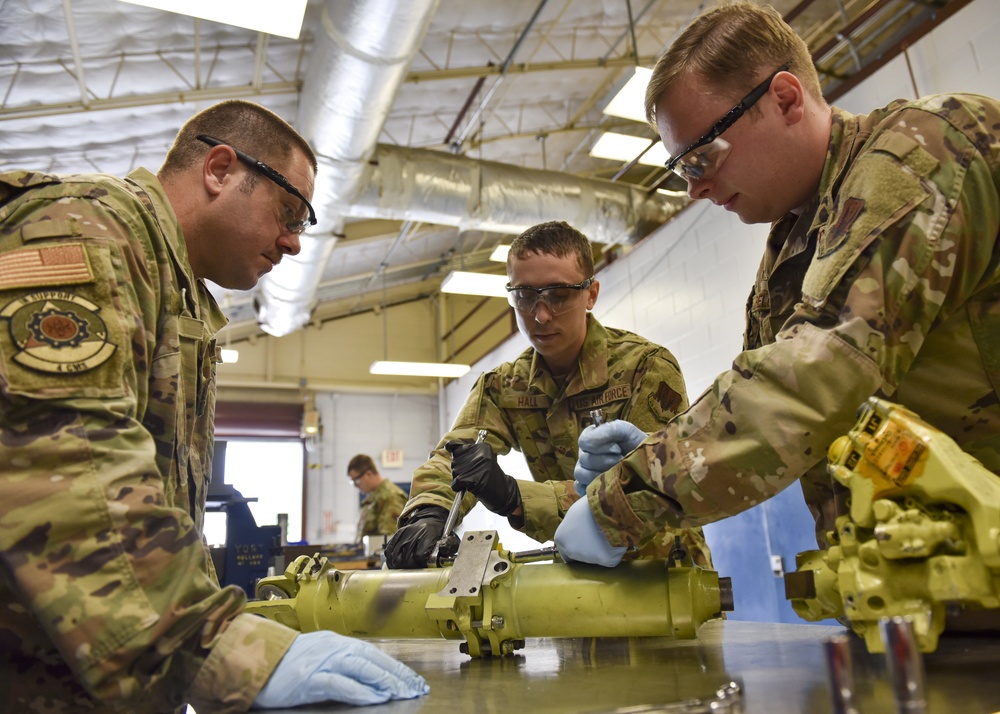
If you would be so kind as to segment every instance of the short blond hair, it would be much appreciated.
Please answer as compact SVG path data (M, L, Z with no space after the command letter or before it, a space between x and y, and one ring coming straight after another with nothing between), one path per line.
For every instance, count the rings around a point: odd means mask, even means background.
M735 100L748 92L763 79L781 66L788 63L790 72L798 78L807 93L824 102L818 75L807 45L771 6L744 2L733 2L711 10L699 16L660 57L653 70L645 95L645 111L647 120L655 130L656 108L662 98L683 75L693 73L714 87L731 93Z

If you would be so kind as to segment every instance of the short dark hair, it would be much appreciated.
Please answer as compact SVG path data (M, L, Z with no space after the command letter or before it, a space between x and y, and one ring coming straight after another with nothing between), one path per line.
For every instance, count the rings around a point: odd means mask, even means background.
M289 160L297 148L309 161L315 173L318 167L316 157L308 142L283 119L273 112L258 104L239 99L220 102L196 114L187 121L178 133L160 171L163 176L179 173L200 162L211 147L195 138L203 134L216 138L272 166L279 165Z
M377 474L378 471L372 458L366 454L358 454L351 459L347 467L347 474L354 472L360 474L370 470Z
M512 258L523 259L532 253L553 255L561 257L575 255L585 278L593 277L594 273L593 250L589 241L584 234L563 221L551 221L532 226L515 238L510 247L507 260L507 269L509 275Z
M690 73L717 88L730 92L736 100L781 66L788 63L790 72L798 78L807 93L824 102L818 75L807 45L771 6L744 2L733 2L708 11L697 17L657 60L647 87L645 98L646 119L655 129L655 111L662 98L681 77Z

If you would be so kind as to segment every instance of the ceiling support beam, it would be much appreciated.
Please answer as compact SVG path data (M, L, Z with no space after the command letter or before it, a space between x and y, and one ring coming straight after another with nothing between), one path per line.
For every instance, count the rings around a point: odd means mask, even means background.
M63 8L65 16L69 41L73 58L76 77L79 85L81 96L81 104L83 109L90 109L90 104L85 79L83 63L79 43L72 12L72 0L63 0Z
M0 110L0 121L72 114L82 111L110 110L201 101L214 102L232 98L241 98L299 93L301 83L296 81L263 84L257 88L247 85L232 87L219 87L196 89L189 91L154 93L146 95L91 100L86 105L75 102L65 102L21 108Z

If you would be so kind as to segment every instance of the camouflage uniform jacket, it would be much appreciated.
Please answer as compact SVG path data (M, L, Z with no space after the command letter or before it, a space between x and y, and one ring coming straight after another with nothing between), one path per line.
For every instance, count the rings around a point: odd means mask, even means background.
M0 174L0 673L0 711L174 711L189 701L200 713L246 710L296 635L292 630L241 612L246 596L236 587L219 588L201 532L213 447L216 333L225 320L205 286L193 277L178 222L156 177L141 168L123 179L102 175L58 177L25 171Z
M1000 102L975 95L939 95L912 102L898 101L865 117L834 109L830 144L817 195L802 216L789 215L774 225L749 303L745 350L692 407L610 472L595 480L587 494L593 513L613 544L640 542L661 524L684 526L708 523L741 512L768 498L808 472L802 486L821 530L831 529L835 508L831 485L821 468L830 442L851 428L859 404L874 394L903 404L943 431L995 473L1000 473L1000 294Z
M383 478L378 487L373 491L365 496L360 506L360 510L356 540L360 541L363 536L370 535L392 535L397 529L397 521L407 501L407 494L390 480Z
M497 454L507 454L513 447L521 451L535 481L517 480L524 510L524 532L541 542L551 539L565 511L578 499L573 483L579 433L591 422L590 409L602 408L606 420L625 419L647 432L657 431L687 406L686 390L677 361L667 349L630 332L602 326L592 315L588 315L588 328L575 371L562 387L556 383L544 362L531 347L516 359L480 376L451 431L444 436L429 460L415 471L406 512L424 503L449 508L455 496L451 488L451 459L443 444L453 440L474 440L479 429L487 429L487 440ZM682 534L690 550L701 553L697 560L708 567L711 561L700 529ZM648 551L666 556L674 536L664 531L658 548ZM466 495L463 516L476 503L473 495Z

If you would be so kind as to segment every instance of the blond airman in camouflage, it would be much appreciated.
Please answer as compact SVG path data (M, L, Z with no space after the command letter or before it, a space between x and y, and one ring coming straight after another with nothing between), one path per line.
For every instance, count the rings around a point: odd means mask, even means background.
M290 678L298 689L318 666L330 666L329 650L309 658L307 637L279 624L241 612L247 596L235 586L219 588L201 532L212 459L217 333L226 321L205 285L206 278L228 288L249 289L285 255L299 252L298 233L316 220L309 204L317 162L309 146L280 118L256 104L234 100L203 110L183 127L158 176L139 168L123 179L105 175L54 176L23 170L0 176L0 711L181 711L188 702L202 714L295 704L282 690ZM387 667L423 690L422 679L376 649ZM364 703L417 694L401 687L364 698ZM236 145L266 158L289 179L235 149ZM318 685L322 700L341 699L333 688ZM347 649L363 643L337 636Z
M687 180L691 197L710 199L748 222L774 222L748 304L745 349L693 406L590 485L585 506L568 515L555 541L570 548L597 526L606 541L574 554L578 559L613 564L612 549L644 542L662 526L683 527L709 523L743 511L767 499L800 478L822 542L838 510L836 494L823 466L828 445L852 426L858 406L872 394L902 403L943 431L994 472L1000 473L1000 162L1000 102L983 96L955 94L893 103L868 115L854 115L826 105L806 46L772 8L739 2L708 13L694 22L658 61L647 91L647 113L673 157L668 165Z
M493 484L503 492L500 499L479 493L479 497L490 510L509 517L511 524L539 541L551 539L565 511L580 498L573 485L579 433L592 422L591 411L601 409L605 420L627 420L646 432L657 431L687 406L686 390L678 364L669 350L627 331L604 327L589 312L598 297L599 283L594 280L593 252L585 236L563 222L549 222L531 228L513 241L508 258L508 272L519 329L533 345L512 362L505 363L479 377L451 430L441 440L428 461L414 472L410 499L401 519L402 533L393 538L386 551L389 567L423 567L454 499L452 457L447 444L474 441L480 428L487 431L484 461L493 471ZM700 528L662 531L646 547L645 554L666 558L678 536L696 563L710 568L710 553ZM499 471L492 456L507 453L512 449L520 450L535 481L516 480ZM462 516L477 502L470 488L463 502Z
M356 540L360 541L365 535L392 535L397 529L397 522L407 501L407 494L393 482L381 476L372 458L365 454L358 454L349 461L347 475L352 482L365 496L360 506Z

